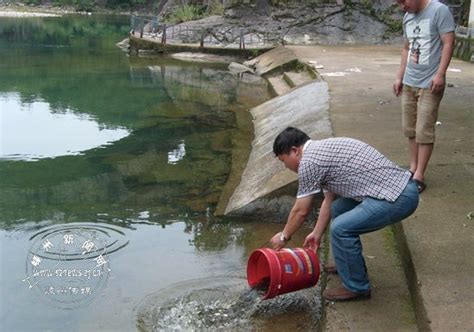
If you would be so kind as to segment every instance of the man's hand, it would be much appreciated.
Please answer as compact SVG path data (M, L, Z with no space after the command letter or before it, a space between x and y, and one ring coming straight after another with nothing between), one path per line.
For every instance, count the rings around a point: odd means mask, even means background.
M281 232L280 232L276 234L271 238L270 243L271 243L274 250L279 250L283 248L286 245L287 241L281 241L280 236L281 236Z
M320 246L321 239L322 238L318 236L313 232L311 232L306 238L304 242L303 247L308 247L316 253Z
M393 85L393 91L394 95L398 97L402 92L403 87L402 80L397 78L394 82Z
M304 222L311 208L312 203L313 195L309 195L302 198L297 198L291 210L289 215L288 220L282 232L278 233L273 236L270 241L274 250L279 250L285 246L287 242L280 239L281 234L283 233L285 238L289 240L294 233L299 229Z
M432 94L442 94L445 88L445 75L440 74L436 74L433 78L432 82L431 83L431 90Z

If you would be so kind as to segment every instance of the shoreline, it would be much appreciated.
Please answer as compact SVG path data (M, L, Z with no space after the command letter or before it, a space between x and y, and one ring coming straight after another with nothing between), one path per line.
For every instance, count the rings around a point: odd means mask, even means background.
M111 15L130 15L133 13L127 10L127 12L108 9L102 8L97 8L93 11L88 11L78 10L73 7L59 7L48 5L31 6L27 5L13 4L0 4L0 17L60 17L64 15L72 15L70 14L79 15L106 14Z
M0 17L60 17L63 15L61 14L52 13L44 12L26 12L12 11L4 10L0 9Z

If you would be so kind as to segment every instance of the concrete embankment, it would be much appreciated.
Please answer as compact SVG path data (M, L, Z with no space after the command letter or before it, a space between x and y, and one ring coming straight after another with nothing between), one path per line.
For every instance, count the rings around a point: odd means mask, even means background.
M252 143L250 155L240 181L230 197L222 199L216 212L228 215L286 215L294 200L294 191L290 188L297 178L295 173L286 170L273 154L272 149L274 138L281 131L288 126L292 126L300 128L316 139L326 138L332 136L332 131L329 120L329 99L327 83L317 78L317 74L304 65L298 66L296 57L292 51L280 46L248 63L255 68L255 72L265 77L271 82L275 95L280 91L280 95L250 110L253 120L255 137ZM277 83L279 88L274 89Z
M139 33L133 33L129 35L129 44L131 53L147 52L158 53L172 53L189 52L230 56L237 56L245 59L264 53L274 47L262 47L241 49L237 47L219 47L208 45L200 46L200 44L164 43L161 42L161 38L148 35L143 35L141 38Z
M328 92L326 83L314 81L286 94L273 99L251 110L255 129L255 136L247 165L242 175L241 181L229 201L225 210L225 214L255 214L275 212L281 212L286 213L291 202L287 200L285 205L281 197L271 196L275 191L282 189L296 180L296 174L286 170L273 154L272 149L275 134L281 131L288 126L298 127L313 137L318 138L325 138L332 135L328 115Z

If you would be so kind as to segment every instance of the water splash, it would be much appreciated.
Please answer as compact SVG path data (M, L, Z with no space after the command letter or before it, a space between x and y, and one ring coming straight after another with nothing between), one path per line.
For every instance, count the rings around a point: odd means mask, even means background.
M140 331L218 331L241 330L250 331L275 328L275 322L285 329L314 329L319 322L320 305L316 288L284 295L271 300L262 301L262 292L256 289L249 289L244 278L230 277L213 277L180 283L147 297L136 309L137 327Z

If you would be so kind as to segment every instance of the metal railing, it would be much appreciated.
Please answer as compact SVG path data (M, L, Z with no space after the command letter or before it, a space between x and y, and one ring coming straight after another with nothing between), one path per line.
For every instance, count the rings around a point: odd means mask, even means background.
M456 36L464 38L469 38L473 35L471 29L467 28L469 27L461 26L457 26L455 32Z
M198 44L202 47L206 46L223 47L232 47L244 49L248 46L253 47L265 47L272 46L279 43L278 39L270 36L268 33L261 33L254 29L247 29L232 27L222 30L190 26L185 23L173 25L173 24L160 23L156 17L132 16L131 17L131 34L136 37L154 39L163 44L171 43L172 44Z

